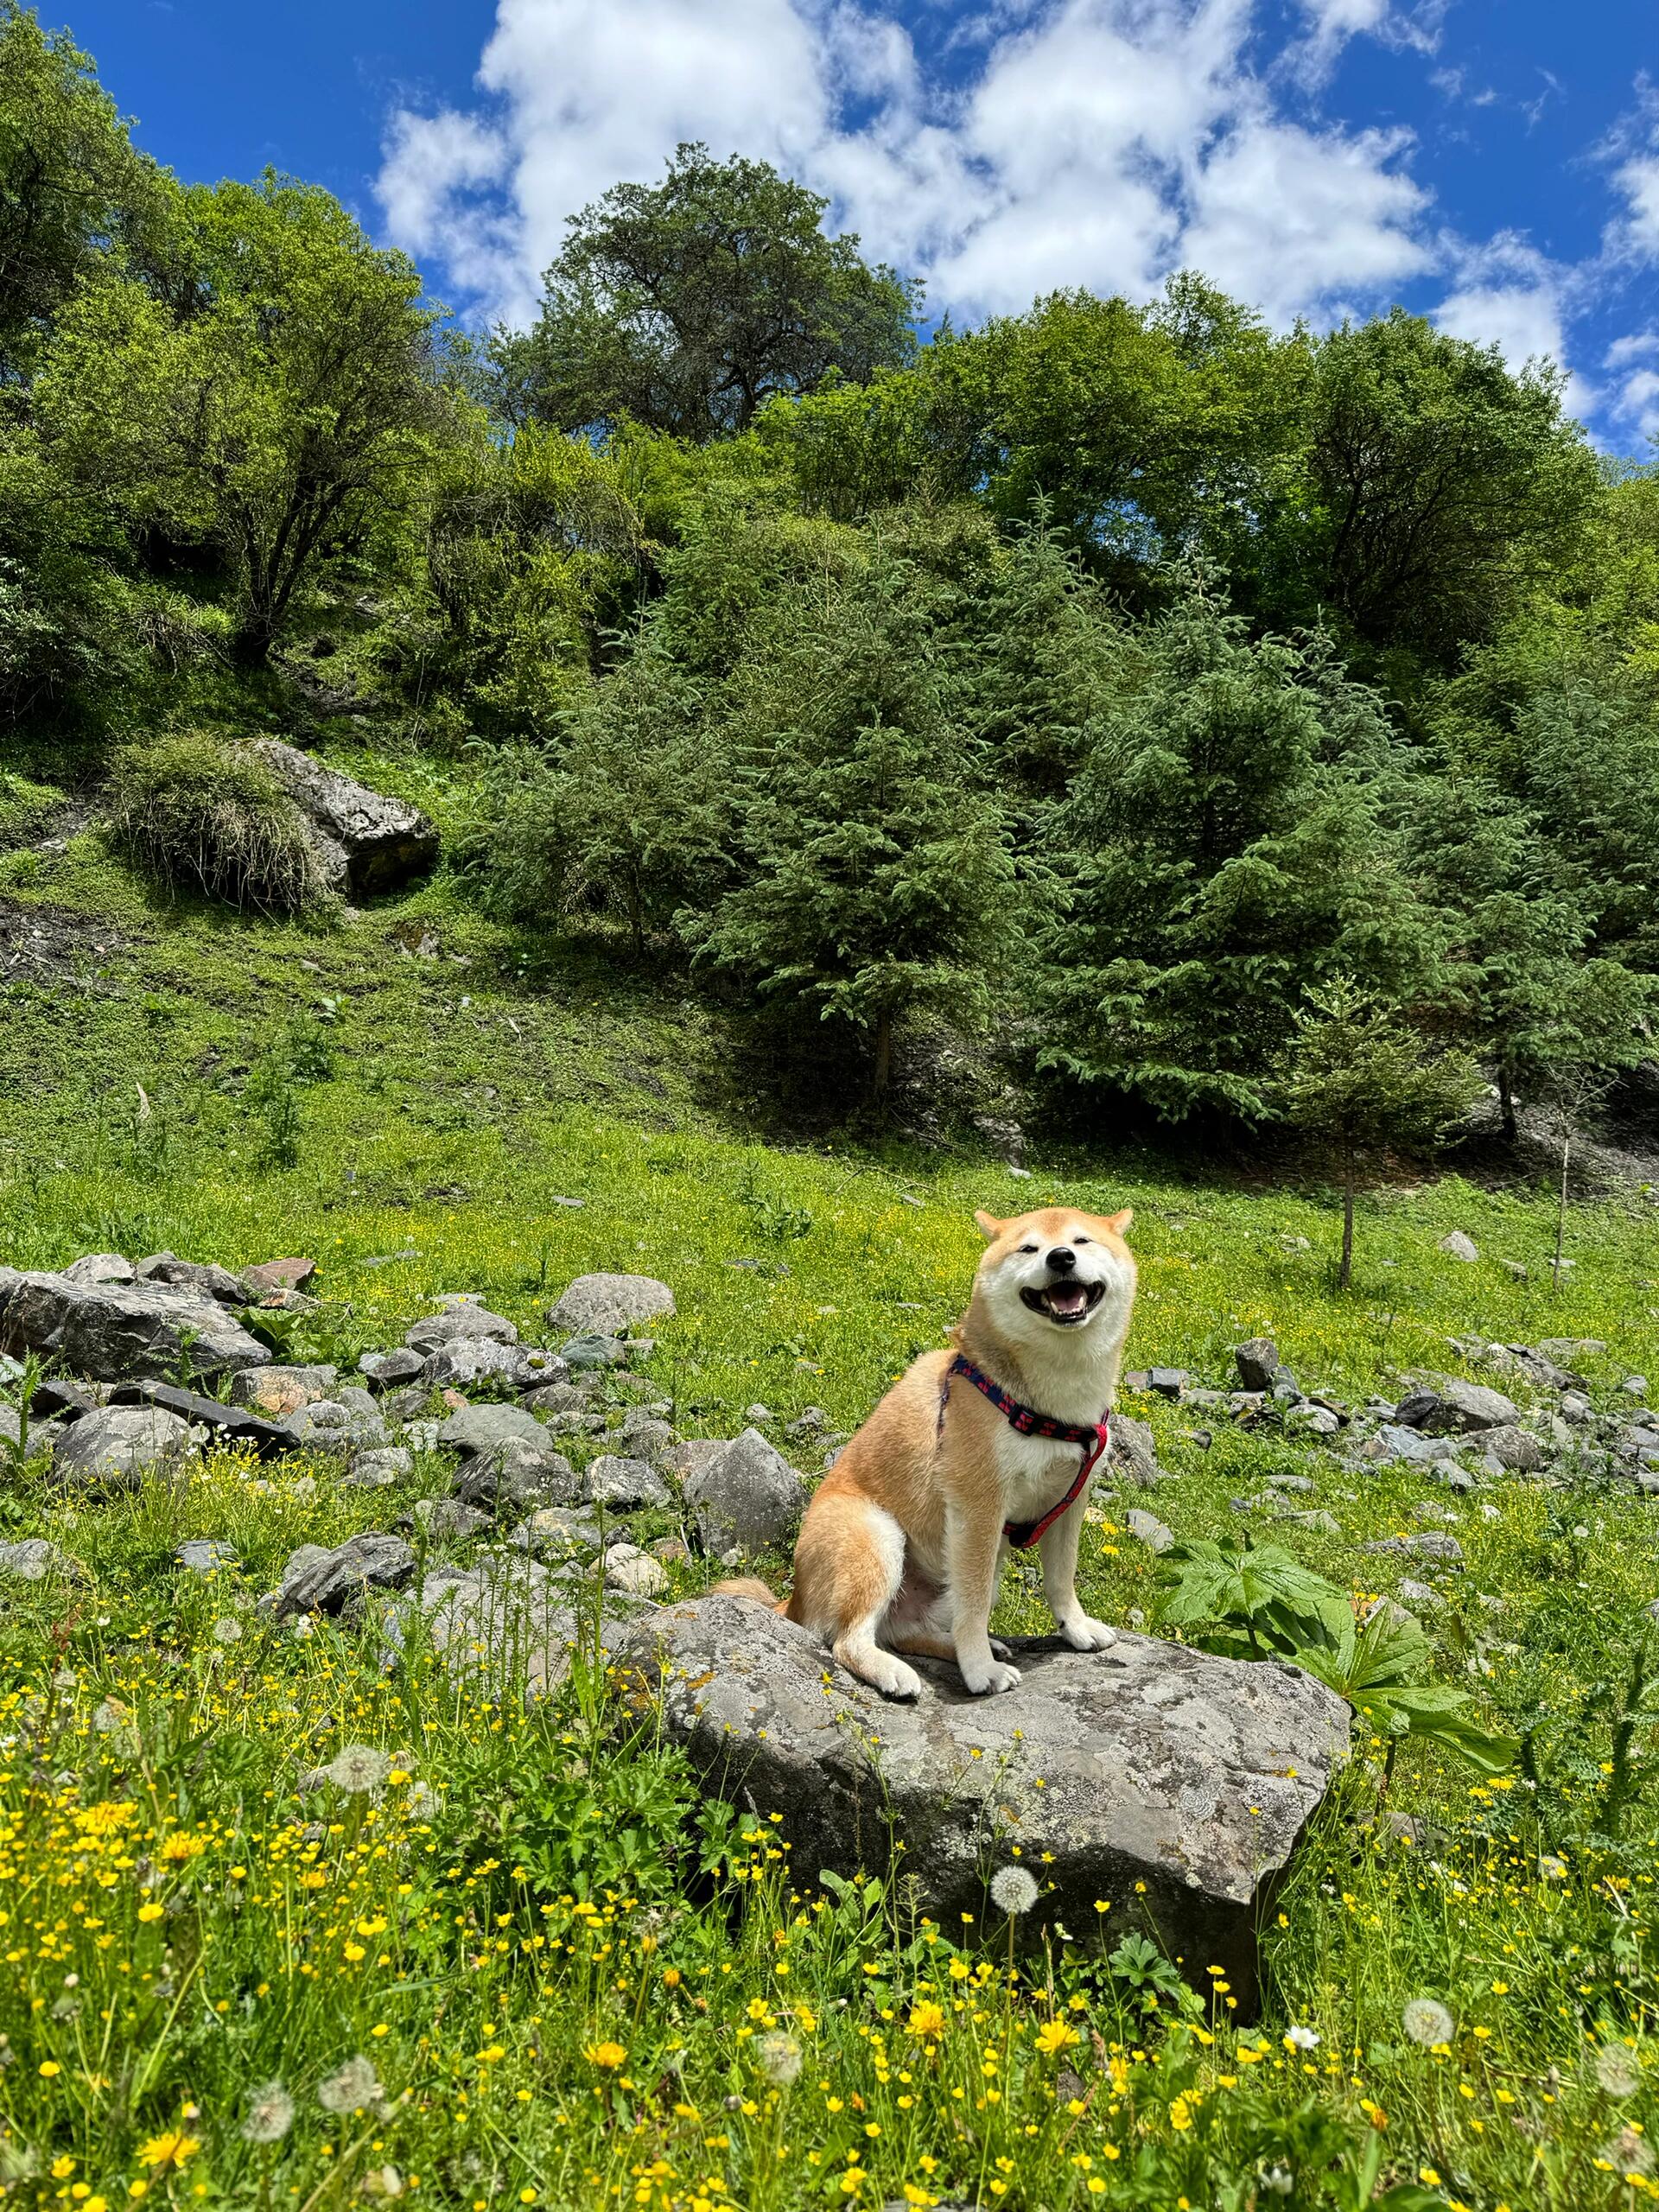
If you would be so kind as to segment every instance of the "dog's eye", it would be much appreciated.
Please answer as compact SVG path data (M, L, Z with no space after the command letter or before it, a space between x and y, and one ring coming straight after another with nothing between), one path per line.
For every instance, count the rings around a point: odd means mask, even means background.
M1036 1243L1027 1243L1019 1248L1020 1252L1026 1254L1033 1254L1039 1249Z
M1093 1241L1087 1236L1079 1235L1074 1237L1072 1241L1075 1245L1085 1245L1090 1243Z

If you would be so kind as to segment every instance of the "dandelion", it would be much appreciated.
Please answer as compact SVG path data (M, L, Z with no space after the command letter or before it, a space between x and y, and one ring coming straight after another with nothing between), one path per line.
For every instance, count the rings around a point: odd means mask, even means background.
M1622 2045L1610 2044L1600 2048L1594 2056L1594 2072L1599 2086L1610 2096L1622 2098L1633 2094L1641 2086L1642 2070L1634 2056Z
M944 2011L938 2003L929 2000L920 2000L913 2006L906 2024L908 2032L919 2039L939 2036L946 2025Z
M781 2031L763 2034L757 2041L756 2049L762 2073L770 2083L780 2088L791 2087L801 2073L803 2060L801 2046L793 2037Z
M441 1808L441 1797L425 1782L416 1781L410 1789L404 1800L405 1809L410 1817L417 1820L429 1819Z
M359 1794L383 1788L391 1770L391 1761L385 1752L364 1745L346 1745L322 1771L335 1787L350 1794Z
M1038 2031L1036 2041L1039 2050L1046 2056L1053 2056L1078 2044L1081 2039L1077 2031L1064 2020L1056 2018L1047 2021Z
M1451 2042L1456 2026L1452 2016L1443 2005L1431 1999L1420 1998L1408 2002L1402 2010L1402 2024L1405 2033L1413 2042L1427 2048Z
M1301 2024L1294 2024L1286 2031L1283 2040L1287 2048L1305 2051L1310 2051L1319 2047L1321 2038L1318 2031Z
M1617 2138L1602 2147L1599 2155L1625 2175L1635 2173L1645 2177L1652 2173L1654 2164L1653 2153L1635 2127L1627 2125Z
M1024 1915L1036 1904L1039 1894L1039 1885L1027 1870L1015 1865L1007 1865L998 1870L990 1885L990 1896L997 1908L1011 1916Z
M626 2063L627 2053L625 2047L613 2040L603 2040L585 2050L583 2054L588 2062L601 2071L616 2071Z
M232 1617L226 1617L214 1621L212 1632L214 1640L222 1644L229 1644L240 1641L244 1632L242 1622Z
M161 2171L181 2169L200 2147L200 2140L178 2129L153 2137L141 2145L138 2153L139 2162L146 2167Z
M1554 1853L1545 1853L1541 1856L1538 1863L1540 1877L1545 1880L1559 1881L1566 1879L1567 1870L1565 1860Z
M318 2085L317 2100L325 2110L335 2113L351 2113L367 2107L382 2094L373 2065L360 2054L353 2056Z
M251 2144L268 2145L282 2140L292 2124L295 2110L293 2101L280 2081L272 2080L253 2092L240 2133L243 2139Z

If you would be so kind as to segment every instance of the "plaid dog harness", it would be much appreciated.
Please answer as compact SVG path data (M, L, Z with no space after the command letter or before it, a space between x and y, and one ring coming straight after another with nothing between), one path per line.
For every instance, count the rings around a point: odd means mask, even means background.
M1064 1423L1021 1403L960 1352L955 1357L945 1371L940 1394L938 1433L941 1437L952 1378L960 1373L992 1403L1019 1433L1077 1445L1084 1453L1079 1472L1060 1500L1037 1520L1021 1522L1004 1522L1003 1535L1013 1548L1028 1549L1080 1498L1094 1470L1109 1445L1109 1416L1091 1426Z

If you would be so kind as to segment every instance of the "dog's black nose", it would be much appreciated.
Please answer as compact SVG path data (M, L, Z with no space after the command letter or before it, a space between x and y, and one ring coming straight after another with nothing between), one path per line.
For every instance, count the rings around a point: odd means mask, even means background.
M1046 1264L1051 1270L1056 1273L1068 1273L1074 1270L1077 1263L1074 1251L1064 1246L1052 1249L1047 1255Z

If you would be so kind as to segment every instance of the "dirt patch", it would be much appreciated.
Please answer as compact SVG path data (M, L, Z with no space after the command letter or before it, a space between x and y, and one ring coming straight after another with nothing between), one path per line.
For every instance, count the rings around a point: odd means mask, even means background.
M65 981L87 981L108 970L111 963L130 950L134 941L103 918L48 907L22 906L0 899L0 983L16 981L44 984Z

